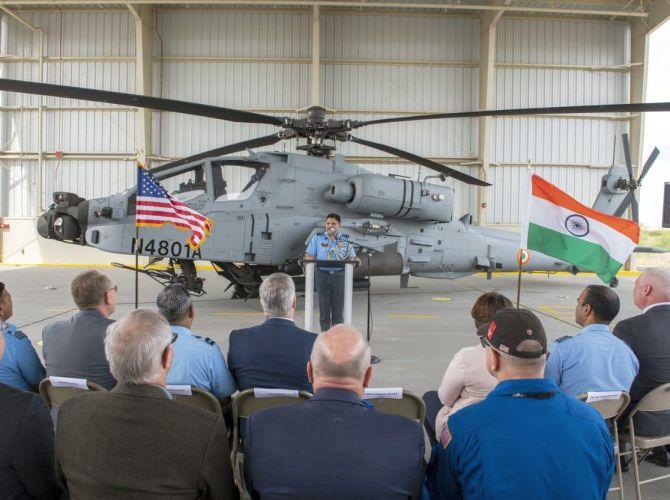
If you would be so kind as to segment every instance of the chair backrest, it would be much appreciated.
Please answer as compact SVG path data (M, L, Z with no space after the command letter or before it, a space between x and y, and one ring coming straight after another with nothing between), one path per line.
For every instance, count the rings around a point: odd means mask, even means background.
M39 385L39 393L47 405L50 409L58 406L68 399L76 395L84 393L87 391L106 391L106 389L94 382L84 379L51 376L42 380Z
M174 400L178 402L206 410L222 416L222 409L219 402L215 396L204 389L192 386L178 386L182 390L175 390L175 387L167 385L167 389L172 395ZM189 388L185 391L183 387Z
M247 418L252 413L259 410L289 404L297 403L313 397L311 393L305 391L278 389L268 389L256 388L244 390L233 399L233 414L235 421L240 418Z
M670 410L670 383L666 383L651 391L640 400L630 414L628 418L632 418L636 413L643 412L654 412Z
M613 418L617 418L624 412L628 405L630 400L629 394L624 391L609 391L605 392L593 392L583 393L577 396L578 399L587 403L598 411L605 421Z
M425 417L426 411L425 404L422 399L409 391L398 388L383 389L367 388L364 398L373 404L376 409L382 412L391 414L400 415L417 421L422 423Z

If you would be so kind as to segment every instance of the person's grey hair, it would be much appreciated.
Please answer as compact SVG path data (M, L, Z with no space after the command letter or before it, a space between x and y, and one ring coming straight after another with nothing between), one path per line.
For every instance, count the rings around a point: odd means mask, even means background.
M107 276L96 270L90 270L79 274L72 280L70 288L73 299L76 305L80 309L89 309L94 308L102 304L104 299L105 294L112 286L112 282Z
M502 352L498 352L500 355L511 368L517 371L525 373L533 373L539 371L543 371L546 360L546 355L542 355L536 358L523 358L510 355ZM525 340L517 346L516 350L520 352L529 352L537 353L542 352L543 349L541 344L535 340Z
M641 275L645 280L649 281L659 294L670 297L670 270L662 267L653 267L644 270Z
M324 339L324 334L319 335L314 343L310 359L313 371L317 374L323 377L338 379L351 379L362 380L370 364L371 354L371 348L360 333L352 327L338 324L335 328L339 329L344 335L353 332L358 335L358 341L345 360L337 361L332 350Z
M295 296L295 286L291 277L284 273L274 273L267 277L261 284L259 291L261 305L266 315L284 317L288 315L291 311Z
M193 304L192 299L186 288L180 284L171 284L163 289L157 296L157 306L160 313L171 324L184 318L188 313L189 309Z
M162 356L165 350L171 343L172 333L169 325L165 319L157 313L146 309L138 309L129 313L119 320L108 327L105 338L105 354L110 366L110 370L117 382L138 384L155 382L160 373Z

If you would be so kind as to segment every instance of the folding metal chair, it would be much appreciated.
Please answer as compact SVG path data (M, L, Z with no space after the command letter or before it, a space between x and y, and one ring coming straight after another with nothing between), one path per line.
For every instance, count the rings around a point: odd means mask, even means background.
M609 491L619 491L620 499L624 500L623 479L621 465L621 454L618 439L618 429L617 420L624 412L629 404L630 398L629 393L622 391L612 391L610 392L591 392L578 395L577 398L585 402L596 409L605 420L610 422L611 430L613 436L618 486L610 488Z
M170 390L175 386L168 386L167 389L172 395L174 400L178 402L206 410L222 416L222 409L220 403L214 395L207 391L201 388L193 386L178 386L182 390ZM190 390L184 391L183 388L185 388Z
M367 388L364 398L373 404L376 409L382 412L391 414L400 415L417 421L422 424L424 420L426 412L425 404L422 399L409 391L399 388L385 389Z
M653 414L657 412L668 412L667 419L670 421L670 383L666 383L658 387L649 393L638 402L629 415L629 425L628 438L631 445L633 456L632 462L636 489L636 499L641 500L641 485L649 483L663 479L670 478L670 474L668 474L640 481L638 463L636 450L644 451L653 448L670 444L670 433L655 435L636 435L634 425L635 417L645 414ZM670 422L667 427L670 428Z
M243 470L244 464L244 425L251 414L256 411L274 407L302 402L312 397L311 393L305 391L278 389L267 389L258 388L244 390L235 397L232 404L233 412L233 440L231 458L236 483L242 494L248 496L245 483Z
M85 393L88 391L106 391L105 388L94 382L85 379L51 376L42 380L39 385L39 393L49 409L55 428L57 421L58 410L60 405L65 401L74 396Z

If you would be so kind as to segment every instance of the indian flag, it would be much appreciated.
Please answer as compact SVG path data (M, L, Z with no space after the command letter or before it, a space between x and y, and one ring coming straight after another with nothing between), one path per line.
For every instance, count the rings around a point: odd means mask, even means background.
M639 227L636 222L598 212L580 203L550 183L536 175L532 175L531 182L530 199L526 223L524 224L521 243L524 248L537 251L594 272L606 283L609 283L634 249L639 241Z

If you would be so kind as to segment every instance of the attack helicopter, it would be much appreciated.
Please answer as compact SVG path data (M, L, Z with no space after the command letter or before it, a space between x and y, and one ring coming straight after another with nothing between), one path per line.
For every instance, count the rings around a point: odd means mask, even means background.
M581 271L570 264L538 253L520 255L518 233L473 225L471 215L454 215L455 189L428 180L432 177L444 181L449 177L469 185L490 186L485 181L407 151L354 136L352 132L363 127L386 123L472 117L591 113L670 111L669 102L532 108L454 112L361 121L328 119L325 108L312 105L304 118L281 117L227 108L156 97L0 78L0 90L116 104L215 118L234 122L273 125L280 128L279 132L188 156L151 169L152 174L171 195L208 217L213 223L212 233L198 249L190 249L183 232L171 226L142 228L138 239L135 226L136 187L118 194L86 200L73 193L53 192L53 204L38 218L37 229L40 236L71 244L84 245L117 254L136 254L170 261L166 270L146 268L141 271L164 283L182 282L193 294L204 294L203 281L196 275L195 260L210 261L216 271L234 286L234 298L255 297L263 276L279 270L298 277L302 274L300 263L307 241L322 228L326 213L335 212L342 216L342 228L356 246L371 253L355 271L355 277L400 275L400 287L407 287L409 276L454 279L474 273L517 270L522 258L524 271ZM627 136L623 137L626 166L613 165L603 180L593 208L606 213L622 215L630 204L637 219L636 190L659 153L656 148L643 167L639 179L634 179ZM420 180L375 174L334 154L337 142L354 142L407 160L437 173ZM253 151L257 148L295 139L299 142L297 149L307 154ZM246 150L247 156L230 156Z

